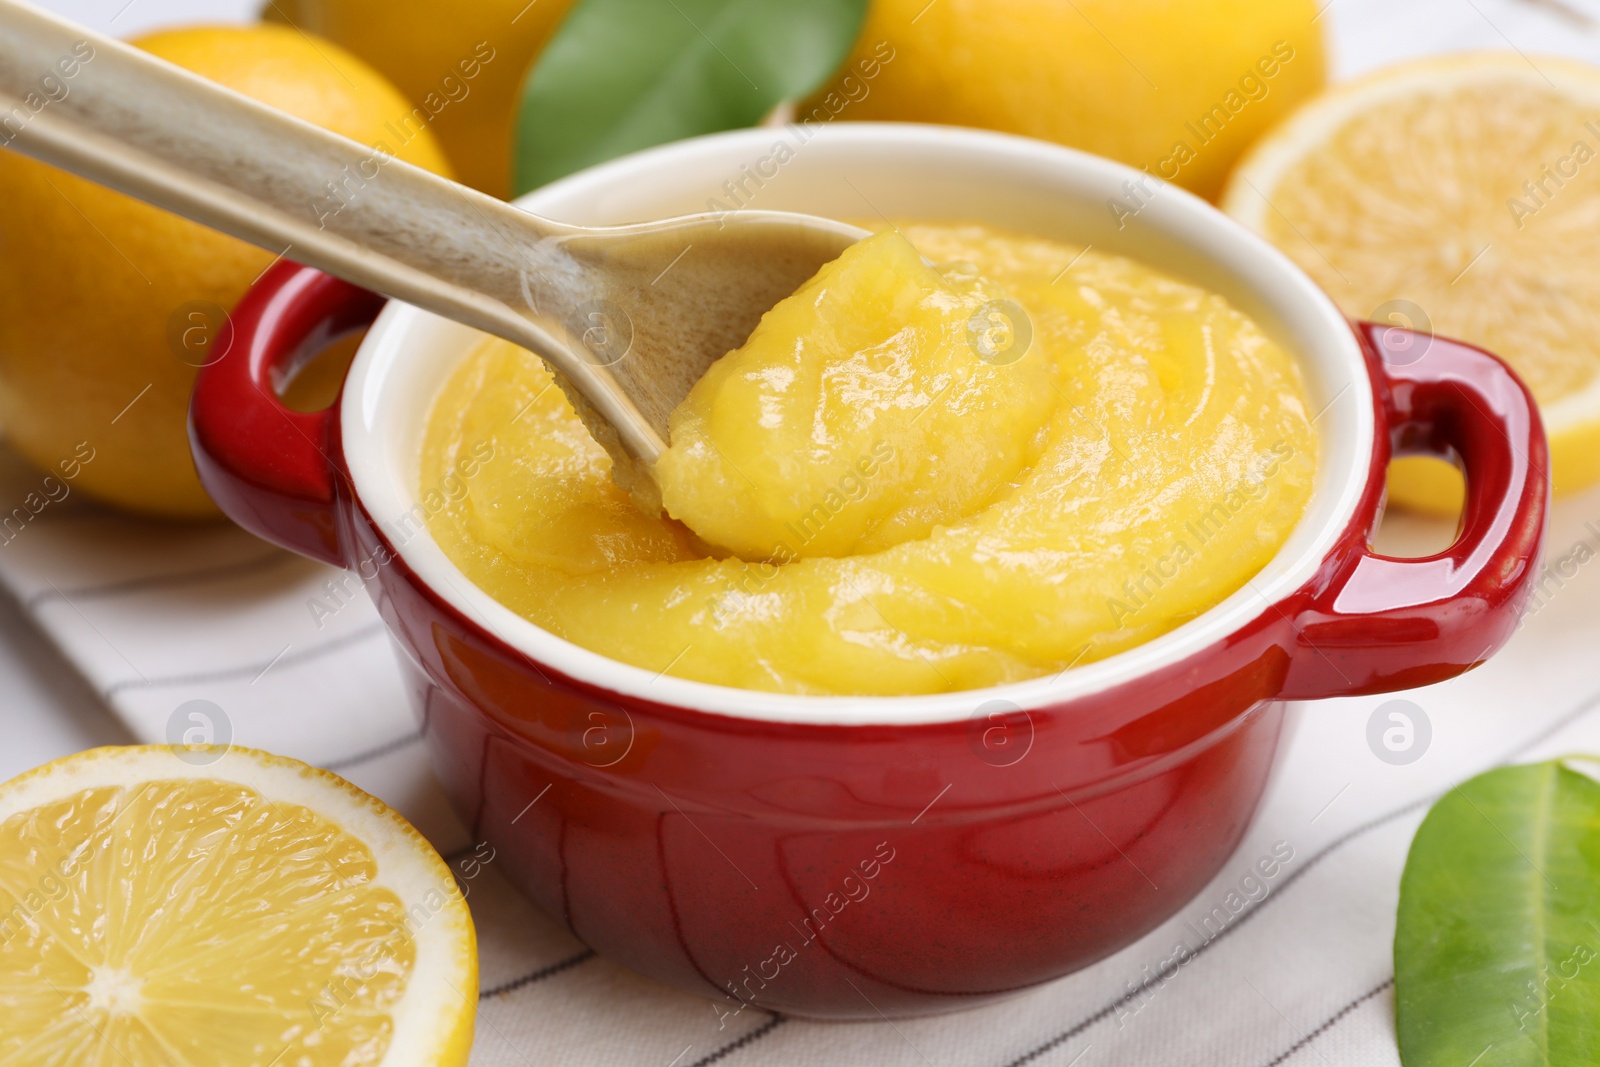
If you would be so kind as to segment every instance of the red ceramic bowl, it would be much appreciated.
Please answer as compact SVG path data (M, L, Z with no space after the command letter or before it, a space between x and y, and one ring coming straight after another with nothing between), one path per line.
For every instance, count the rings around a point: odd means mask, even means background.
M421 430L431 397L473 342L471 331L288 263L273 269L237 308L232 350L201 373L192 408L192 442L203 482L229 516L269 540L360 572L393 634L434 762L462 816L527 895L597 950L665 983L723 1001L818 1016L871 1017L958 1009L1074 971L1117 950L1166 919L1211 878L1245 832L1275 756L1284 701L1380 692L1436 682L1477 665L1511 635L1535 574L1547 503L1546 444L1529 394L1496 358L1465 345L1352 323L1288 260L1198 199L1107 161L1025 139L938 127L844 124L818 130L748 130L651 150L555 183L522 201L545 215L596 225L747 204L849 217L980 220L1130 253L1225 294L1301 358L1320 433L1320 473L1307 513L1277 557L1244 588L1202 616L1143 646L1057 676L980 691L904 698L812 698L743 691L656 675L575 646L513 614L463 577L429 537L418 472ZM1469 492L1458 540L1426 560L1387 559L1370 550L1391 450L1459 457ZM306 351L375 318L334 409L298 415L280 405L272 385Z

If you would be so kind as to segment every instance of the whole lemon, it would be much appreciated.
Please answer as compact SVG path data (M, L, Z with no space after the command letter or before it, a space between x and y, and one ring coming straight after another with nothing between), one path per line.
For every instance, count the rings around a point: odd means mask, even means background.
M799 119L913 121L994 129L1057 142L1122 161L1205 196L1215 197L1234 163L1254 138L1326 84L1324 45L1311 0L875 0L851 56L825 88L799 106Z
M73 474L71 486L118 506L159 516L200 517L217 513L195 475L187 438L187 408L197 367L205 363L228 310L275 258L262 250L7 150L0 155L0 423L12 444L44 471ZM132 42L141 48L246 95L364 143L383 146L408 161L444 173L444 156L426 126L402 137L392 130L412 106L373 69L338 47L280 26L190 28L157 33Z
M447 6L432 0L269 0L262 13L266 20L287 23L338 42L384 74L417 106L425 109L460 181L503 199L510 195L515 118L524 77L574 0L480 0Z

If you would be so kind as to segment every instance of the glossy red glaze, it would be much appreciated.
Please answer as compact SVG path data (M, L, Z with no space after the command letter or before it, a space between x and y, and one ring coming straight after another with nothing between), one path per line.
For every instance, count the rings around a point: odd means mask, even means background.
M279 266L260 282L235 317L241 344L203 373L194 400L193 441L204 483L227 511L252 531L318 558L336 558L362 573L397 644L437 769L472 832L491 841L513 882L592 947L652 977L722 1001L819 1016L872 1017L960 1008L1082 968L1153 929L1206 885L1242 837L1267 779L1287 699L1376 692L1442 680L1478 664L1512 633L1534 577L1547 508L1546 443L1529 394L1497 359L1469 346L1431 338L1414 364L1390 367L1378 354L1379 327L1360 326L1379 424L1365 498L1312 582L1202 652L1097 694L1027 711L989 705L978 691L969 721L905 726L827 726L739 718L646 701L580 682L518 651L455 610L413 573L351 492L333 416L293 417L273 397L272 375L315 340L373 313L373 298L296 266ZM1470 487L1461 536L1449 550L1424 560L1390 560L1369 550L1391 450L1459 455Z
M217 505L239 525L265 539L324 562L343 565L347 558L337 542L336 500L347 481L334 458L334 411L295 412L278 401L278 390L298 366L337 337L368 325L384 304L383 298L322 273L285 261L272 266L231 313L233 343L197 377L190 410L190 437L200 478Z
M1370 531L1380 514L1388 453L1457 457L1466 471L1467 491L1458 538L1446 551L1417 560L1382 557L1363 546L1307 588L1294 624L1306 653L1297 658L1279 695L1294 699L1382 692L1434 683L1476 665L1511 636L1521 615L1541 549L1549 494L1548 449L1537 409L1523 384L1494 356L1471 345L1366 322L1357 326L1377 388L1379 438L1362 515L1371 514ZM1396 366L1378 353L1401 351L1409 361Z

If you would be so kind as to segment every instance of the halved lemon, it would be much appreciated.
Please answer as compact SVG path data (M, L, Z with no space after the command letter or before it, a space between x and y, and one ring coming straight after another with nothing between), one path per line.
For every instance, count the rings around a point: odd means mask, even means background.
M1600 68L1568 60L1508 53L1472 53L1406 63L1336 88L1305 107L1255 145L1233 173L1222 200L1223 209L1279 246L1329 292L1346 313L1465 340L1503 357L1528 384L1540 405L1551 443L1555 489L1568 492L1600 480ZM1427 510L1452 512L1459 506L1462 479L1452 468L1429 460L1400 460L1391 469L1391 498ZM1412 359L1420 349L1403 346L1391 358Z
M96 749L56 761L0 786L0 1063L15 1067L71 1064L94 1067L331 1067L465 1064L470 1049L477 998L476 946L470 914L449 870L431 846L396 812L333 774L254 750L139 746Z

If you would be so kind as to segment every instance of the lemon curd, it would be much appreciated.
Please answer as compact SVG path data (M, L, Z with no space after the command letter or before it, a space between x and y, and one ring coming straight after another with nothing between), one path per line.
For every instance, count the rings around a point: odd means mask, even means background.
M712 366L671 418L671 446L656 468L667 515L647 516L610 480L610 466L538 359L504 341L484 341L448 379L425 426L420 485L433 536L478 586L535 623L582 646L648 670L731 686L792 693L886 695L954 691L1057 673L1145 642L1206 611L1252 578L1285 541L1311 495L1317 444L1295 361L1225 299L1128 259L978 225L919 224L864 239L766 315L747 343Z

